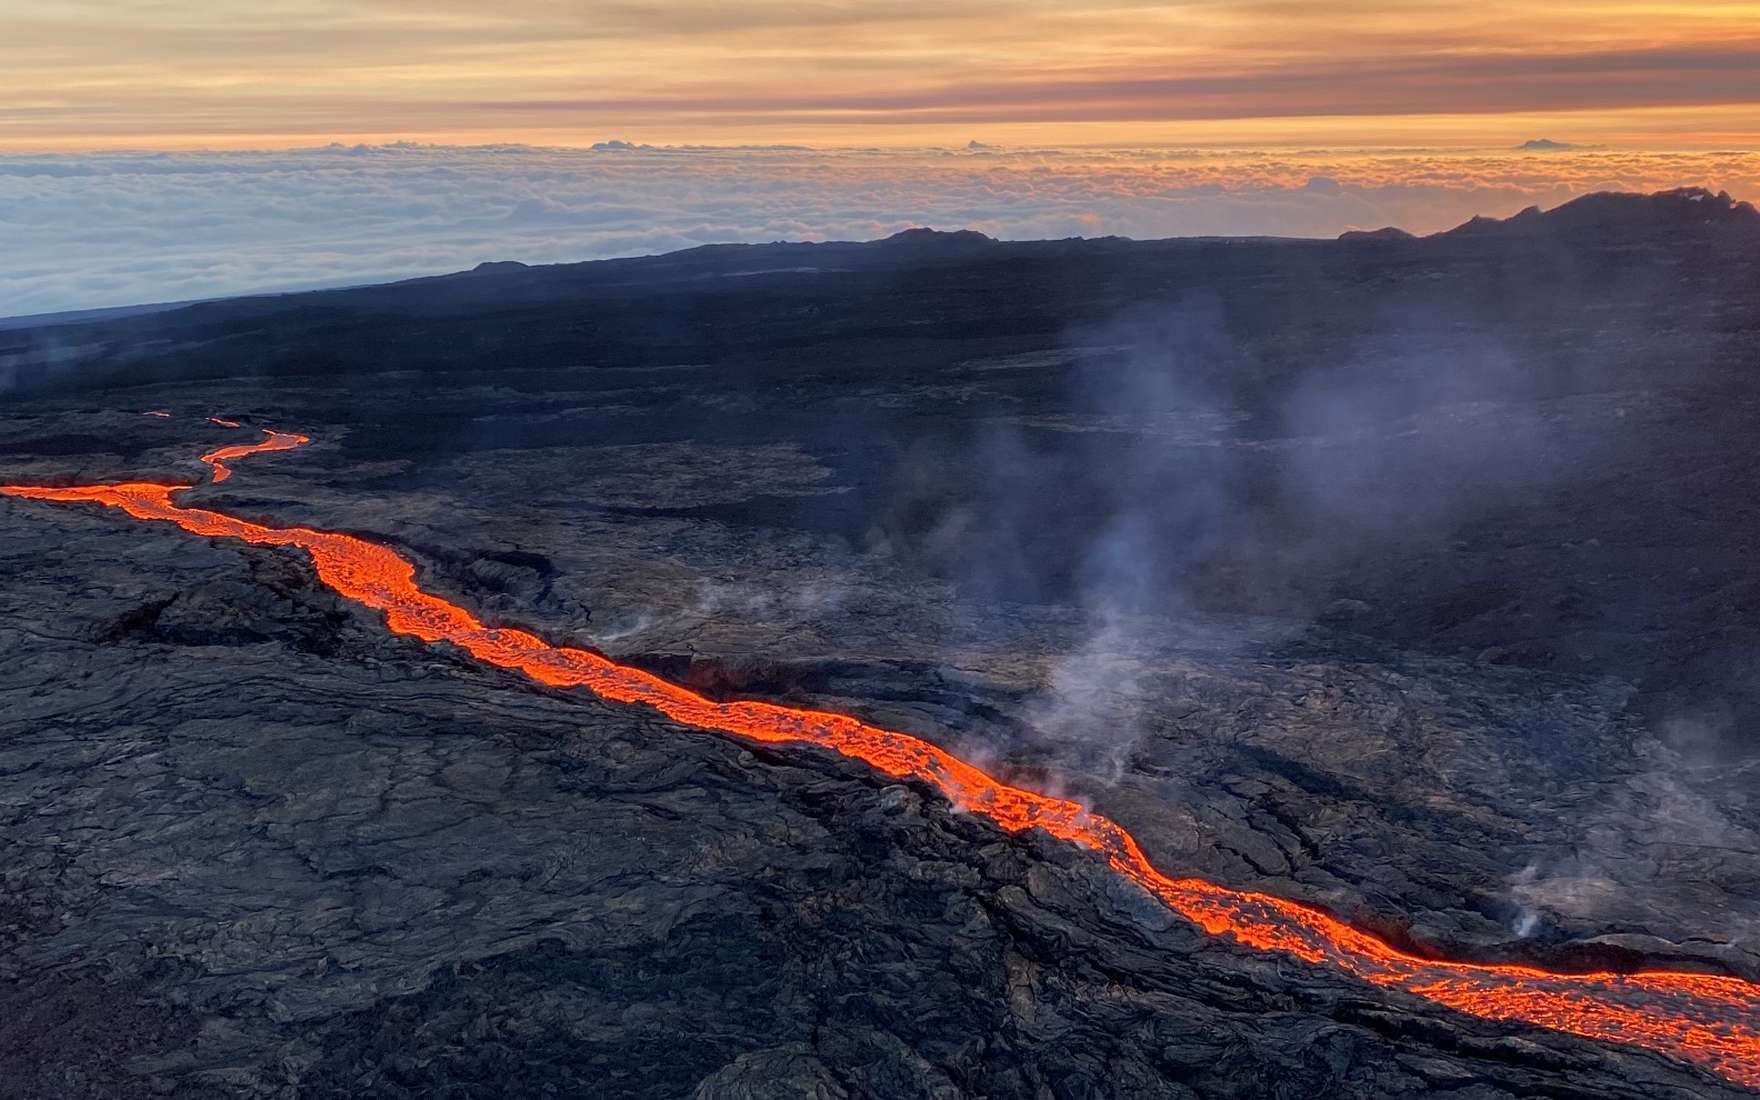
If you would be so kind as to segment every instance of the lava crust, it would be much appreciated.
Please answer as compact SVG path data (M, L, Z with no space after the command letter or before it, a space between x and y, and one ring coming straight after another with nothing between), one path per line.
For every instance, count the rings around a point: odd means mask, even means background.
M782 246L774 262L720 252L227 303L81 327L82 358L52 355L61 335L8 334L20 378L0 427L11 497L0 504L0 808L8 885L0 912L0 1068L15 1095L1173 1096L1731 1096L1751 1093L1760 842L1749 726L1754 454L1751 346L1760 326L1754 251L1673 224L1623 240L1515 231L1426 240ZM240 445L236 425L299 425Z

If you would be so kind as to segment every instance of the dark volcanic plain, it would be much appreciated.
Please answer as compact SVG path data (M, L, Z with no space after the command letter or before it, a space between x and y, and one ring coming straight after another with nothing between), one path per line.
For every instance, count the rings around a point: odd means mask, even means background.
M930 738L1021 784L1082 798L1133 830L1160 868L1313 902L1421 953L1572 968L1690 967L1760 978L1760 508L1760 215L1716 196L1605 197L1425 239L994 242L974 234L907 233L880 243L711 247L657 258L543 268L508 265L389 286L222 302L119 320L0 332L0 483L201 479L195 455L272 426L313 435L311 448L243 460L232 479L185 498L258 521L341 529L395 545L431 589L488 617L642 665L711 694L825 707ZM300 555L205 540L94 508L0 501L0 1096L782 1097L1682 1097L1741 1095L1734 1085L1647 1051L1475 1019L1203 935L1077 851L1038 835L1013 836L828 752L759 750L424 647L331 595Z

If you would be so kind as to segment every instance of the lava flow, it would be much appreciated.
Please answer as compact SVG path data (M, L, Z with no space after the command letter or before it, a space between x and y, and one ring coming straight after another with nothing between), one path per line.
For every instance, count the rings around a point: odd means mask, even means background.
M818 745L866 762L885 776L928 783L965 811L982 815L1009 832L1038 829L1103 856L1112 868L1206 931L1264 951L1282 953L1483 1018L1526 1023L1599 1040L1648 1048L1699 1065L1742 1085L1760 1089L1760 986L1737 978L1685 972L1556 973L1528 967L1438 961L1419 958L1308 906L1265 894L1235 890L1194 878L1174 878L1156 870L1124 827L1075 803L1009 785L924 740L838 715L751 701L715 702L642 671L585 650L550 645L529 632L487 626L465 609L419 588L413 564L384 546L343 534L301 527L273 528L208 510L178 506L171 496L193 486L128 483L60 488L0 485L0 494L42 501L101 503L138 519L170 522L195 535L302 549L312 557L320 580L345 598L384 613L390 630L431 643L450 642L484 663L521 672L546 686L584 688L610 701L650 706L681 724L762 743ZM202 457L219 483L230 474L223 461L254 453L292 449L308 442L305 436L267 431L264 443L220 449Z
M291 450L309 443L310 439L303 435L277 432L265 429L266 440L253 444L233 445L219 448L201 456L200 461L212 468L212 481L217 484L228 479L232 472L225 462L258 453ZM228 427L238 427L237 424L209 419L213 422Z

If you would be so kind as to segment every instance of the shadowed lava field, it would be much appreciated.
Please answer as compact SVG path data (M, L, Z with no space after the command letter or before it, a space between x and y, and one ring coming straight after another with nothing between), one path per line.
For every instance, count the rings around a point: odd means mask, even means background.
M918 230L871 244L720 246L652 258L533 269L513 264L381 287L225 301L143 316L0 332L0 484L202 479L196 455L276 427L313 436L310 448L253 457L183 499L261 522L338 529L387 543L417 563L424 586L492 620L607 653L709 694L834 709L927 738L1019 784L1083 800L1131 829L1160 868L1313 903L1420 954L1571 969L1689 968L1760 979L1760 659L1754 550L1760 531L1760 214L1715 195L1605 196L1422 239L1001 242ZM753 748L401 639L321 585L301 555L202 539L100 509L0 499L0 1096L754 1097L1683 1097L1748 1095L1731 1082L1642 1049L1470 1017L1202 933L1076 850L1038 834L1012 835L829 752Z

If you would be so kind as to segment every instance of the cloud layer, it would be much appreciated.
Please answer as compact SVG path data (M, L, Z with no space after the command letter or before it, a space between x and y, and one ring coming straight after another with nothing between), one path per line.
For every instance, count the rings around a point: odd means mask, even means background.
M340 146L296 151L0 156L0 316L382 280L463 269L485 260L560 262L651 253L722 241L869 239L915 225L974 229L1014 239L1117 234L1141 238L1204 234L1330 236L1348 228L1396 224L1421 233L1441 229L1479 213L1506 215L1530 204L1552 205L1593 189L1649 190L1697 183L1760 197L1760 154L1582 150L1560 153L1392 151L1016 150L817 151L797 148L650 148L611 143L591 150L513 146Z

